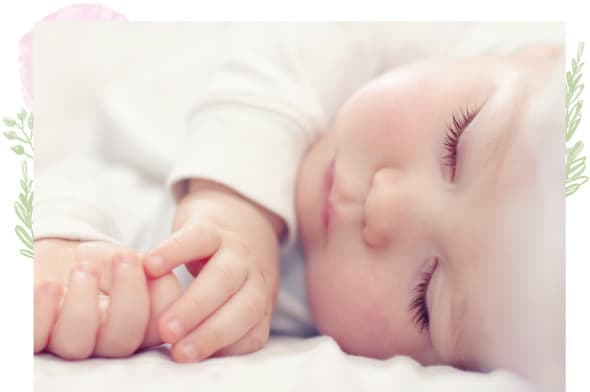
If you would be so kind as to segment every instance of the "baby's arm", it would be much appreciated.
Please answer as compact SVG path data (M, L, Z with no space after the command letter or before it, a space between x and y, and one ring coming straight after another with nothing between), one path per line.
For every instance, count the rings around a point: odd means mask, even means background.
M170 272L174 267L183 264L195 277L187 291L164 312L158 322L158 330L163 341L172 344L172 357L177 361L186 362L204 359L213 355L234 355L247 353L260 349L268 340L270 320L277 293L279 265L279 250L278 239L285 225L276 215L248 200L226 187L206 180L192 180L189 186L189 191L180 201L174 219L174 231L170 237L146 255L145 268L151 276L158 277Z

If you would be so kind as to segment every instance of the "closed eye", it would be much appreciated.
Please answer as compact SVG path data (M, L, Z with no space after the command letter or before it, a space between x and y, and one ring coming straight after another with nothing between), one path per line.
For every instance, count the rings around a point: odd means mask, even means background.
M413 313L412 319L416 325L421 331L429 329L430 320L427 299L427 293L430 281L435 270L438 265L438 258L434 258L433 260L429 261L425 268L421 274L420 281L414 289L414 295L409 307L410 312Z
M447 133L442 147L446 150L446 155L443 156L443 163L451 169L450 181L454 182L458 158L458 149L460 138L464 131L476 116L478 112L468 108L460 112L453 114L451 123L447 128Z

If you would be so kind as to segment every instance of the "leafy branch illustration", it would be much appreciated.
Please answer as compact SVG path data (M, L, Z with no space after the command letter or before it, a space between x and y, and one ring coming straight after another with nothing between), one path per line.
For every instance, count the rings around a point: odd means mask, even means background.
M17 144L11 146L11 150L16 154L24 157L21 166L21 177L20 181L21 189L17 200L14 204L15 212L21 223L15 226L16 235L26 248L20 249L20 253L24 256L33 258L33 240L34 236L32 222L34 192L32 191L33 181L29 177L27 158L32 159L34 154L33 137L33 130L34 120L33 113L28 113L24 108L16 115L16 119L9 117L3 119L4 124L8 129L2 134L10 141Z
M569 196L576 192L581 186L587 182L589 178L584 175L586 167L586 157L579 157L582 151L584 146L582 141L578 141L570 147L570 142L581 121L581 114L583 105L583 101L580 97L585 85L581 81L583 75L582 70L584 65L582 58L584 47L584 42L579 43L576 57L571 62L571 68L566 74L566 180L566 196Z

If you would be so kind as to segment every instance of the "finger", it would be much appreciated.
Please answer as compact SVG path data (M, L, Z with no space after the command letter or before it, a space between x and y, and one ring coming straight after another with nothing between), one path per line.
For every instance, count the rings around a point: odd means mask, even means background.
M56 282L43 282L35 287L34 294L34 352L38 353L46 348L51 330L56 318L63 290L61 284Z
M251 328L264 318L267 301L265 291L260 284L256 284L254 280L249 280L239 292L230 299L227 303L179 342L173 345L171 354L174 360L180 362L188 362L200 360L208 357L220 350L236 342L246 335Z
M165 309L182 295L182 291L177 278L172 272L159 278L148 281L148 289L150 301L150 315L148 324L141 347L150 347L162 343L157 331L157 322L160 316Z
M214 225L206 223L195 223L195 224L184 226L175 232L161 244L147 254L144 262L144 266L149 276L155 277L159 277L169 272L175 267L193 260L208 258L218 250L221 243L221 237L218 230Z
M113 261L111 274L113 282L110 294L110 301L105 322L100 326L96 342L95 354L100 356L113 357L121 357L130 355L136 351L143 340L149 317L149 299L146 278L139 260L134 254L128 253L115 256Z
M265 345L268 340L270 331L270 317L266 317L262 320L249 331L246 334L246 335L236 342L216 352L213 356L216 357L240 355L251 353L260 349Z
M99 284L99 288L104 292L109 293L112 285L112 279L111 275L112 267L111 265L114 258L117 254L131 252L133 251L120 245L102 242L103 241L82 241L73 249L75 258L78 262L85 261L91 262L95 266L98 268L100 277Z
M64 301L53 329L48 346L48 350L65 359L82 359L87 358L93 353L99 320L98 303L97 299L98 291L98 270L89 263L81 263L72 271Z
M239 255L231 249L222 249L211 259L181 297L171 305L163 314L158 325L159 335L165 343L175 343L217 309L241 288L247 277L247 271Z

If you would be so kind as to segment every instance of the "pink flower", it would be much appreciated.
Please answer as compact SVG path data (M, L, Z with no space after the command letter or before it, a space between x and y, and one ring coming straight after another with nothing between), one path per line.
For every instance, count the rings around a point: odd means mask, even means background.
M100 4L74 4L58 10L42 19L44 21L124 21L128 19L124 16ZM28 32L21 38L20 45L20 52L19 57L22 89L25 105L30 109L32 108L33 94L33 32Z

